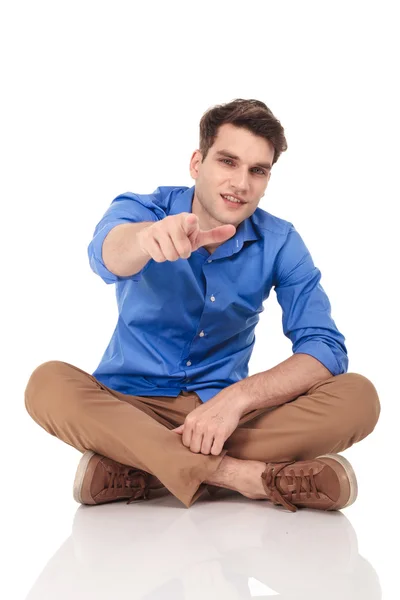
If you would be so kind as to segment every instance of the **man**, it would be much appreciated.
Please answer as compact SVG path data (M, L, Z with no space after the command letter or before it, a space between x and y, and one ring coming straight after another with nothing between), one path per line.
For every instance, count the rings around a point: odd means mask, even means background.
M115 283L119 312L118 324L97 369L91 375L63 361L48 361L33 371L25 392L26 407L32 418L50 433L83 452L74 483L74 499L85 504L149 498L149 491L165 487L189 508L206 489L212 494L221 486L253 499L267 499L294 512L301 506L333 511L351 505L357 497L357 480L349 461L337 454L374 431L381 409L375 386L363 375L347 372L348 360L345 340L331 317L330 302L320 283L321 274L294 225L257 207L271 177L272 167L287 148L283 127L263 102L238 99L205 112L200 123L200 148L191 156L190 171L195 187L158 187L151 195L126 193L116 197L96 227L88 252L91 268L108 284ZM283 333L292 341L293 356L271 369L248 377L248 364L255 342L254 329L273 286L282 309Z

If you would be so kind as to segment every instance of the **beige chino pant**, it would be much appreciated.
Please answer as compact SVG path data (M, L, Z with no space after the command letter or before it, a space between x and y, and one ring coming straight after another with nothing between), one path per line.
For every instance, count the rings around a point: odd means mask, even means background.
M203 402L196 393L183 391L176 397L147 397L123 394L102 384L93 376L73 365L62 361L48 361L38 366L30 376L25 392L25 406L31 417L49 433L82 452L90 450L124 464L146 471L159 479L164 486L188 508L202 495L206 488L205 481L209 480L226 454L235 458L271 462L313 459L322 454L340 452L360 441L373 431L380 415L380 403L376 389L369 379L357 373L347 373L331 377L312 386L308 392L281 406L254 410L242 417L237 428L225 442L222 452L218 456L194 453L182 443L182 436L170 431L183 423L187 415Z

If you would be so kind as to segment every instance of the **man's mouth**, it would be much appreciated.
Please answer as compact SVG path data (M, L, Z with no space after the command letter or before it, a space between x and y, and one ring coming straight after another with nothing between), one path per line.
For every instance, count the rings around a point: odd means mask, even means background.
M221 193L221 197L229 204L233 206L238 206L246 204L245 202L241 201L234 197L229 195L222 195Z

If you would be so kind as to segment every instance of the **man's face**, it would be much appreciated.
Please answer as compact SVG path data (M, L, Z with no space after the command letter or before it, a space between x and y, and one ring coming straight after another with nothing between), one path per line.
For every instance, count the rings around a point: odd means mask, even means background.
M252 215L265 191L270 177L272 161L274 156L274 147L270 142L245 129L237 127L231 124L223 124L219 129L214 144L210 149L204 162L201 162L202 154L198 149L193 153L190 163L190 175L196 180L194 197L191 211L198 215L201 229L209 229L224 224L232 224L236 227L244 220ZM233 204L223 199L221 195L233 194L243 200L244 204ZM231 159L226 153L238 157Z

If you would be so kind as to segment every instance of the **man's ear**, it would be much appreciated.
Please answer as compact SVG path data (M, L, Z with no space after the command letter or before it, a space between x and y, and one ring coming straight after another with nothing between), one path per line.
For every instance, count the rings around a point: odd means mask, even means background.
M189 171L190 169L190 174L193 179L197 179L199 172L199 164L201 163L202 157L202 153L198 149L193 152L193 153L190 160Z

